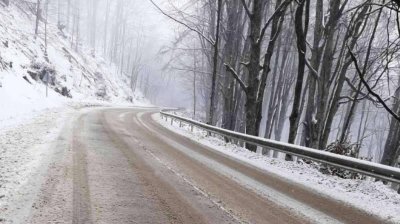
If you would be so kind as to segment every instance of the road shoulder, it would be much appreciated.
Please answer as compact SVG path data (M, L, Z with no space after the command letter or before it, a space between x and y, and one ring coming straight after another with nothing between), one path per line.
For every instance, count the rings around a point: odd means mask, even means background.
M388 222L396 223L400 222L400 213L398 213L400 206L400 196L391 188L379 182L375 182L368 180L348 180L333 176L329 176L321 173L311 164L301 164L283 161L282 159L277 159L250 152L240 147L224 142L223 139L216 137L207 137L205 132L196 128L192 132L190 126L183 124L181 128L178 121L172 127L169 118L167 122L161 118L159 114L155 114L151 117L163 127L177 134L192 140L206 147L216 151L234 159L274 174L290 181L304 187L307 187L316 193L321 195L341 202L345 204L359 209L369 214L375 215Z

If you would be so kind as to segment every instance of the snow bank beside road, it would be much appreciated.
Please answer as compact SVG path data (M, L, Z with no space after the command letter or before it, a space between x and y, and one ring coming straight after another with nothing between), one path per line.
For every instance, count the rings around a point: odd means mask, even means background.
M0 129L0 219L7 223L18 223L28 216L32 209L34 200L46 174L48 165L51 161L52 155L57 152L54 148L50 147L59 135L59 133L66 120L75 111L70 107L63 107L65 108L46 109L44 113L39 116L24 124L20 124L7 131ZM12 216L13 221L9 220Z
M318 171L316 166L312 164L303 164L292 162L288 162L281 159L270 158L247 150L234 144L226 143L221 138L213 137L207 137L205 132L194 127L194 132L190 132L190 127L186 125L180 128L178 122L171 126L170 122L161 119L160 115L155 115L154 119L167 128L177 133L187 137L211 148L264 170L274 173L291 181L302 185L319 193L367 211L368 213L378 215L389 222L400 223L400 195L388 186L381 183L367 180L354 180L342 179L338 177L325 175Z
M62 106L66 101L66 99L58 94L52 91L49 92L49 97L46 99L45 86L37 84L35 85L31 85L21 78L16 77L12 74L4 74L4 72L0 72L1 81L3 86L0 89L0 130L5 128L27 120L37 115L44 110Z

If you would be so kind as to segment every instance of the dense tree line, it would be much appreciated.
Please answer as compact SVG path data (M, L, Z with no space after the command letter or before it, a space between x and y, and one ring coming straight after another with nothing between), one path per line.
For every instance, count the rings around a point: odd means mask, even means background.
M318 149L339 148L356 151L355 156L377 161L394 166L398 161L400 150L399 96L400 92L399 66L400 26L398 1L382 1L363 0L356 1L340 0L268 0L214 0L188 1L183 4L176 1L167 5L152 1L156 8L182 27L177 34L177 40L169 50L171 55L180 57L170 64L170 68L182 71L184 81L193 93L193 110L206 112L202 119L212 124L253 135L294 143ZM258 147L247 145L248 150L256 151ZM291 155L286 155L286 159L292 160ZM275 151L272 156L279 156Z
M85 53L89 51L92 57L101 57L115 66L115 72L120 75L125 77L129 80L132 90L135 91L138 87L142 89L151 89L150 84L145 80L149 80L148 73L144 68L142 43L144 38L140 26L133 15L132 9L135 9L134 5L136 2L125 0L111 1L113 0L89 0L85 1L77 0L36 0L32 1L22 0L1 0L8 5L13 4L23 10L29 15L33 15L35 20L35 26L33 29L36 36L47 40L47 21L57 25L59 33L69 40L72 49L81 53ZM148 97L151 97L150 91L144 91L149 93Z

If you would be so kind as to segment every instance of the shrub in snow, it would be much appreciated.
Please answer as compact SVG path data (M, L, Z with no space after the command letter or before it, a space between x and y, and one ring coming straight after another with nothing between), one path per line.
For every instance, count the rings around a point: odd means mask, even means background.
M0 55L0 70L2 70L6 69L8 65L7 64L7 63L3 61L2 57Z
M133 97L132 96L128 96L127 98L126 96L126 101L131 102L133 102Z
M96 84L97 83L103 83L105 82L104 77L104 75L100 72L95 72L94 75Z
M330 151L329 152L354 158L358 158L359 151L360 147L356 144L352 144L348 142L341 143L339 142L334 142L327 146L326 151ZM357 173L352 172L339 168L327 165L321 165L319 170L323 173L326 174L334 175L345 179L365 179L365 176ZM369 160L371 159L363 158L359 159Z
M67 81L67 76L66 75L63 75L60 77L61 79L62 80L65 82Z
M72 98L72 96L69 89L66 87L61 87L61 89L57 88L54 90L63 96L70 98Z
M38 81L39 79L44 82L45 82L45 78L47 74L49 77L49 84L54 86L56 83L56 77L55 79L56 71L54 67L54 66L46 62L33 62L31 65L31 69L35 71L28 71L28 73L34 80Z
M107 89L105 85L100 85L102 86L99 86L96 92L96 96L102 99L109 100L109 98L107 94Z

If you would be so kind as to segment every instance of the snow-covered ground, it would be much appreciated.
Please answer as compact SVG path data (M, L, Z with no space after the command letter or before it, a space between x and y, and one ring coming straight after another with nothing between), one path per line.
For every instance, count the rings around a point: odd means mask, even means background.
M68 34L62 34L57 28L55 24L49 23L48 28L47 61L44 34L44 24L40 22L39 34L36 39L34 34L35 18L31 13L26 13L13 4L8 7L0 6L0 126L0 130L17 125L39 115L45 110L63 107L70 102L99 102L106 101L110 104L139 105L148 105L149 103L138 90L133 93L129 86L130 81L126 76L118 74L115 66L107 62L99 56L93 56L90 49L81 44L77 52L71 45L68 39ZM48 95L46 98L46 86L41 75L43 69L51 71L51 79L48 91ZM64 87L72 97L71 99L63 96L55 90L61 92Z
M14 74L6 74L0 71L1 81L3 85L0 89L0 130L17 124L27 120L50 108L54 108L63 106L67 100L63 97L52 91L48 92L50 93L48 98L45 97L45 90L42 85L31 85L21 78L17 78Z
M117 74L115 66L104 61L101 57L90 54L90 50L81 45L79 52L72 48L66 36L59 32L54 24L49 24L48 31L48 61L45 56L45 45L43 24L41 24L39 35L35 39L34 30L34 17L29 13L25 13L13 4L9 7L3 7L0 3L0 168L0 223L6 214L16 214L15 211L26 209L27 211L19 211L18 214L23 214L31 210L24 205L31 203L41 183L40 179L43 179L52 156L56 152L50 147L59 135L62 128L80 108L99 105L106 106L118 105L123 106L142 106L150 104L139 91L132 92L129 86L129 79L125 76ZM42 68L50 69L52 78L46 95L46 85L40 76ZM60 94L62 88L66 88L72 98L68 98Z
M60 131L66 120L70 116L73 111L72 107L45 109L42 114L23 124L19 124L6 131L0 129L0 220L13 214L18 214L18 216L26 216L30 211L30 206L33 202L45 175L53 154L55 154L54 147L50 147L59 135Z
M294 162L290 162L277 158L272 158L256 153L251 152L246 149L233 144L227 143L221 138L207 136L205 131L195 128L193 133L188 125L179 126L177 122L171 125L170 120L166 121L161 118L159 114L153 116L153 118L165 127L179 134L180 134L218 151L264 170L274 173L296 183L306 186L314 191L364 210L372 214L376 214L386 220L396 223L400 223L400 195L389 186L382 183L371 180L359 180L343 179L336 176L325 175L320 172L315 164L310 164Z
M66 105L38 110L36 115L28 119L28 115L25 120L17 119L11 119L14 123L9 126L0 128L0 223L24 223L25 218L29 216L34 208L40 189L47 177L48 171L58 160L54 158L64 153L63 152L64 148L58 144L70 144L68 136L75 118L80 114L97 106L109 106L100 102L88 102L84 103L68 102ZM5 218L13 217L13 222Z

